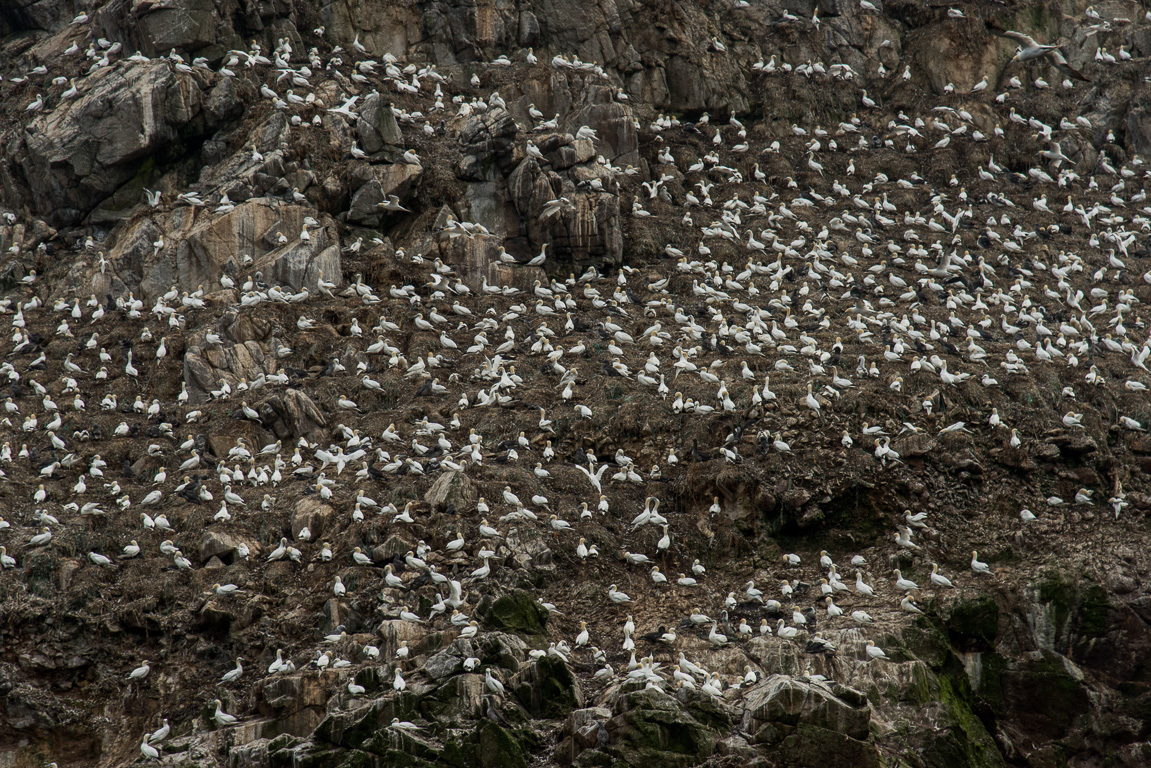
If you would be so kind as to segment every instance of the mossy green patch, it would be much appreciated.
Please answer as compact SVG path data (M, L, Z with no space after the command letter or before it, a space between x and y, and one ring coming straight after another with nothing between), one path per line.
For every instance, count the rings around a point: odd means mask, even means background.
M976 693L981 701L997 716L1005 715L1002 677L1007 666L1007 660L996 652L986 652L980 655L981 671Z
M827 765L850 765L856 768L879 768L882 764L879 754L874 745L868 742L850 738L845 735L832 730L802 724L796 727L795 732L784 739L779 749L787 764L810 766Z
M526 711L533 717L562 718L572 710L582 706L582 698L577 681L567 665L560 661L545 656L537 661L528 668L521 682L515 689L515 694Z
M1080 604L1077 628L1079 634L1088 637L1095 637L1104 633L1107 628L1110 605L1106 591L1098 585L1090 584L1083 591Z
M548 610L542 606L526 591L516 591L502 596L492 604L485 617L486 623L490 628L528 635L538 635L544 632L548 618Z
M973 712L971 690L966 677L940 676L938 680L938 700L943 706L954 727L950 739L942 738L933 740L928 752L936 751L935 759L928 760L928 764L978 766L982 768L995 768L1005 765L1003 757L983 723Z
M917 658L922 660L934 669L940 667L953 657L950 641L946 628L942 622L933 616L917 616L913 625L906 628L901 634L901 640L909 652Z
M445 743L440 755L440 761L453 768L464 768L475 764L475 752L474 745L463 742L456 739L448 739Z
M713 753L716 736L668 697L645 689L627 694L617 707L623 709L622 726L618 731L620 742L612 751L632 766L643 765L665 768L695 765Z
M343 761L339 763L339 768L372 768L375 764L373 757L369 753L357 750L351 750L346 752Z
M915 705L924 705L936 700L932 688L932 677L926 665L922 664L913 664L910 683L904 690L900 692L899 699Z
M994 598L984 595L972 600L957 603L952 606L946 621L946 626L951 638L952 645L962 647L966 650L980 650L992 648L998 635L998 606Z
M1082 683L1070 674L1061 659L1054 654L1045 654L1041 660L1029 662L1019 670L1023 677L1022 684L1030 693L1030 697L1037 702L1041 702L1046 715L1054 721L1069 724L1086 712L1090 702Z
M1052 618L1054 622L1057 632L1064 626L1071 614L1075 603L1075 592L1073 583L1067 580L1060 573L1047 573L1035 584L1039 601L1050 606L1053 613Z
M479 730L477 751L478 765L484 768L527 768L527 757L522 748L519 740L508 731L493 722L486 721Z
M1107 632L1111 617L1111 606L1106 590L1100 586L1086 579L1073 580L1058 572L1046 572L1033 584L1039 602L1047 606L1053 621L1056 637L1066 642L1073 633L1076 640L1097 638Z

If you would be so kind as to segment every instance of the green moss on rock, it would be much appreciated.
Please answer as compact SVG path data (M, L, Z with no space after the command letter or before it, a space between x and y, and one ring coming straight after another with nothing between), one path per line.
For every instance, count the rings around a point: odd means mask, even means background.
M964 647L970 650L992 648L998 635L998 606L994 598L984 595L972 600L960 602L951 606L946 622L946 626L954 646Z
M627 694L615 704L617 711L623 710L615 719L612 751L631 766L653 766L659 768L686 768L697 764L711 755L715 748L715 735L681 708L678 701L663 693L644 689Z
M981 667L976 693L980 700L986 704L990 711L998 717L1005 714L1002 677L1007 667L1007 660L997 653L991 652L981 653L979 659Z
M923 661L935 670L954 657L946 628L938 619L927 616L918 616L913 625L904 629L901 634L901 641L911 655Z
M604 752L597 749L587 749L580 753L576 758L572 764L572 768L613 768L618 765L625 765L620 761L614 760L611 756Z
M535 717L558 718L566 716L570 711L583 705L583 699L578 683L566 665L561 661L546 656L541 658L528 669L516 691L516 695L527 711Z
M1106 630L1109 624L1110 603L1106 591L1098 585L1090 584L1083 590L1080 604L1077 624L1076 628L1079 634L1088 637L1096 637L1102 635Z
M1061 737L1083 716L1090 710L1090 698L1083 683L1072 674L1058 655L1048 652L1041 659L1018 664L1003 676L1006 706L1012 710L1017 721L1030 732L1052 739Z
M538 635L544 632L548 618L548 611L525 591L516 591L502 596L493 603L485 615L485 622L489 628L529 635Z
M527 758L520 744L519 740L508 731L491 721L485 721L478 733L478 744L477 749L478 765L484 768L527 768Z
M900 700L919 705L923 705L934 701L934 694L932 688L932 677L926 665L916 664L911 666L911 678L908 685L901 693Z
M1036 602L1043 607L1054 631L1054 648L1070 655L1070 649L1082 643L1088 643L1107 634L1114 620L1112 606L1104 588L1084 578L1072 579L1059 572L1047 572L1032 584Z
M450 739L445 742L440 755L440 761L446 765L455 768L463 768L474 765L476 761L474 745L455 739Z
M1074 585L1058 573L1048 573L1040 580L1035 583L1039 602L1050 606L1053 620L1057 633L1064 627L1073 610L1075 603Z
M966 677L940 676L938 680L938 699L953 727L948 735L931 740L928 752L934 752L938 760L930 762L937 765L964 765L981 768L996 768L1005 764L994 740L983 723L974 713L972 693Z
M356 750L352 750L345 753L343 761L339 764L339 768L371 768L376 764L372 755L366 752Z
M798 725L794 733L785 738L779 746L779 753L786 764L824 768L879 768L882 764L878 751L872 743L854 739L835 731L808 725Z

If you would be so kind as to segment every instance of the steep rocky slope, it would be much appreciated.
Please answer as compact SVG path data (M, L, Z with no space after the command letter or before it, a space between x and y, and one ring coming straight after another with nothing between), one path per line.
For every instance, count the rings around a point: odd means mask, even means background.
M7 765L448 766L579 765L984 766L1145 765L1151 758L1151 593L1144 518L1151 509L1150 375L1151 223L1144 158L1151 149L1151 21L1135 3L778 3L352 3L19 0L0 7L0 268L6 410L0 440L0 763ZM1061 51L1019 63L1011 31Z

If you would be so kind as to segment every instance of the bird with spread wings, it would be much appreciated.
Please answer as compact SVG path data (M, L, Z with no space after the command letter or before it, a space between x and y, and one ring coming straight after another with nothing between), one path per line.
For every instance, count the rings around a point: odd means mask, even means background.
M1040 44L1027 34L1010 30L1003 30L998 33L1020 42L1020 46L1012 60L1022 62L1045 57L1049 58L1055 66L1073 78L1088 83L1089 79L1070 66L1065 58L1059 51L1060 45L1050 45Z

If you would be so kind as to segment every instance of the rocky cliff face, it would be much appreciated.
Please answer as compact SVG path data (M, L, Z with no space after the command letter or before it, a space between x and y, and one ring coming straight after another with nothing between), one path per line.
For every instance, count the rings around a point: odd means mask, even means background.
M1151 219L1145 158L1151 150L1151 20L1137 3L1028 0L940 6L919 2L322 2L231 0L17 0L0 6L0 281L7 408L0 426L0 765L437 766L1139 766L1151 762L1151 594L1144 519L1151 507L1150 375Z

